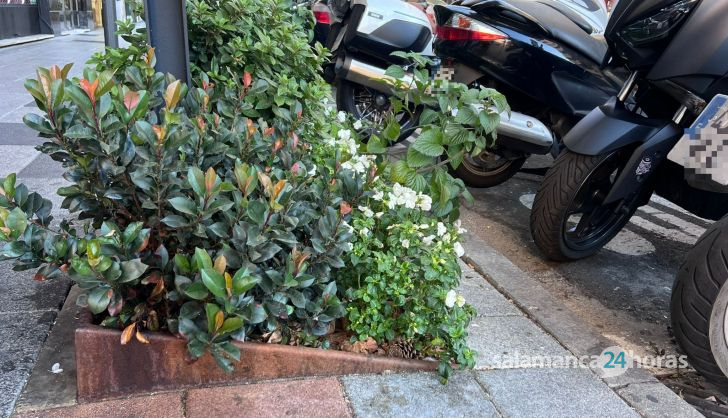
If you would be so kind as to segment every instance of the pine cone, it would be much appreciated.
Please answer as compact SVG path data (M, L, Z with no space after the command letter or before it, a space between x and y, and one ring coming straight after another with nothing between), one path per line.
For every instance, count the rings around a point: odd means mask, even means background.
M386 350L387 356L392 357L402 358L409 359L415 359L419 357L419 354L412 343L401 339L397 339L389 343L389 344Z

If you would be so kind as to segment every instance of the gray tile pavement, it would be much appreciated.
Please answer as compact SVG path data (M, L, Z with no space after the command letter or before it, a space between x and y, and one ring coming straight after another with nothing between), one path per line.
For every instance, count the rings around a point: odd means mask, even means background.
M498 413L488 396L471 373L456 373L449 381L447 385L442 385L436 375L431 373L417 373L413 374L354 376L340 378L355 415L362 418L371 417L499 417Z
M42 142L33 131L22 124L22 118L25 114L38 111L31 105L32 97L24 90L24 80L35 75L35 69L39 66L63 65L70 62L75 63L71 76L80 74L86 61L92 53L103 48L103 40L99 32L88 35L77 35L63 36L43 41L0 49L0 111L0 178L12 172L18 173L18 181L54 202L53 214L57 217L64 212L59 207L61 198L55 194L57 188L67 184L61 177L63 171L59 164L36 151L34 147ZM66 297L70 284L68 280L37 282L32 279L33 272L14 273L10 268L10 263L4 262L0 264L0 417L8 416L33 366L61 305Z
M590 371L585 369L561 369L535 368L485 371L476 373L477 378L492 397L494 403L505 416L516 417L614 417L640 417L637 413Z

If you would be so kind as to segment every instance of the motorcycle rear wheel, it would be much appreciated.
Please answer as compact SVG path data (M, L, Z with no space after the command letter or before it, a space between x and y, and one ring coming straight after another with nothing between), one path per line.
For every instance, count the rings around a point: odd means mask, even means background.
M456 170L450 166L450 172L456 177L461 179L468 187L479 188L490 188L502 184L514 176L525 163L527 156L511 159L507 159L494 153L490 153L485 158L467 156Z
M347 80L339 79L336 85L336 95L337 109L352 114L356 119L365 120L371 125L375 127L368 133L367 137L372 134L377 134L379 130L376 127L384 128L384 123L387 116L392 112L390 103L387 95L370 88L357 84L351 82ZM396 141L398 143L408 138L415 130L418 124L422 109L418 108L411 110L412 113L405 111L395 115L400 125L400 134Z
M539 248L547 258L556 261L573 261L593 255L616 236L638 208L639 196L629 201L620 201L604 205L604 200L611 190L616 179L623 170L630 155L628 149L595 156L581 155L567 150L560 155L547 173L536 195L531 213L530 226L532 237Z
M676 340L690 360L691 366L726 392L728 391L728 312L728 247L728 216L717 223L707 230L688 254L676 277L673 287L671 302L671 315L672 329Z

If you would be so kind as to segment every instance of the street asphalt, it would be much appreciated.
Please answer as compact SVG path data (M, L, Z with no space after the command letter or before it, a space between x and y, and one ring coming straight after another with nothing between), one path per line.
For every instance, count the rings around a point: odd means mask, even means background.
M461 293L480 311L470 328L470 344L479 351L476 371L457 373L449 386L441 386L434 375L428 374L343 377L338 380L352 413L357 416L586 416L664 416L666 410L639 404L663 389L663 385L634 386L643 392L617 393L591 369L537 367L515 368L502 367L497 360L500 356L518 353L527 356L570 356L576 350L546 331L517 300L510 300L470 267L465 266ZM533 281L577 315L572 332L578 334L579 326L592 327L626 349L673 348L667 334L667 301L674 272L684 252L708 224L659 202L642 211L618 242L592 259L573 264L559 265L542 262L528 235L528 207L538 184L538 177L520 174L514 180L498 188L474 192L477 201L464 215L474 237L484 240L505 259L514 264L514 274ZM0 74L11 75L0 80L0 177L17 171L20 181L58 203L55 189L64 184L61 167L33 149L40 141L22 123L22 116L33 110L32 99L22 88L23 80L34 75L35 67L75 62L74 74L78 74L84 61L95 51L104 47L99 32L53 38L35 43L0 49ZM69 290L69 281L33 282L31 273L12 273L7 262L0 265L0 417L10 415ZM670 409L685 416L696 413L669 390L659 396ZM32 373L53 373L45 364L40 364ZM479 253L478 248L466 247L474 259Z

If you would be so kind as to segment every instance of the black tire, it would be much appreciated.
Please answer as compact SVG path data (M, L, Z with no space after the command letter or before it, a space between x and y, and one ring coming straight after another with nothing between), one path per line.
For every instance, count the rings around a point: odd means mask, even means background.
M728 389L728 379L725 374L726 370L728 348L724 337L711 334L711 328L725 332L724 323L726 308L726 293L725 285L728 278L728 216L712 226L699 240L687 256L677 275L673 288L671 302L671 320L674 337L689 359L692 366L699 372L724 390Z
M362 119L364 116L360 109L357 107L355 98L357 89L367 90L373 92L372 90L360 85L348 81L343 79L338 79L336 86L336 97L337 109L351 114L358 119ZM422 112L422 107L413 110L413 114L403 113L401 117L400 124L401 131L399 136L396 141L398 143L405 140L414 133L419 123L419 119ZM369 133L371 134L376 133L376 131Z
M526 161L527 157L507 160L504 165L490 169L484 167L465 160L459 165L457 169L450 168L452 175L463 180L467 187L478 188L490 188L502 184L514 176L519 171Z
M530 230L535 243L548 259L556 261L573 261L593 255L611 240L629 220L637 207L636 203L625 206L625 211L610 216L609 222L594 233L594 237L579 245L573 244L566 229L573 207L578 197L583 198L584 188L593 181L593 177L608 164L625 165L627 150L596 156L582 155L565 150L557 159L554 164L547 172L534 200L530 220ZM598 205L594 205L600 210L605 211Z

